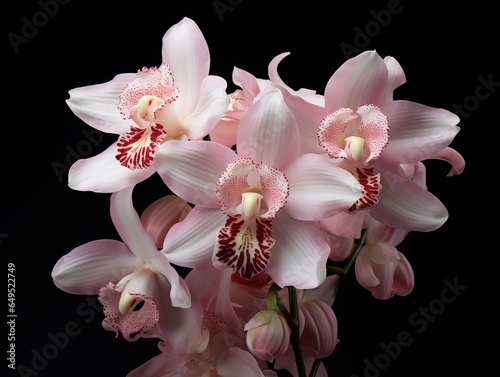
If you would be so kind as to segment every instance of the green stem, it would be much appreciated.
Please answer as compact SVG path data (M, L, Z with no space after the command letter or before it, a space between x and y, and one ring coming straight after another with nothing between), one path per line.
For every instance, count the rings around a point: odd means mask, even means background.
M295 287L291 286L288 286L289 302L291 319L293 321L290 327L291 331L291 335L290 337L292 345L298 371L298 377L307 377L302 351L300 343L300 336L299 332L300 326L299 322L298 307L296 291Z
M321 363L321 360L319 359L315 359L314 362L310 372L309 377L315 377L318 369Z

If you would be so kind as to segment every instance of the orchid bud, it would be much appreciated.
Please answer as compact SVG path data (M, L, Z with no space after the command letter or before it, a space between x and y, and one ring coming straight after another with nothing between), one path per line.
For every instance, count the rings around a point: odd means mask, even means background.
M251 353L258 358L266 361L271 362L287 350L290 342L290 330L284 318L274 310L264 310L259 312L249 320L243 329L247 331L246 340L247 345Z

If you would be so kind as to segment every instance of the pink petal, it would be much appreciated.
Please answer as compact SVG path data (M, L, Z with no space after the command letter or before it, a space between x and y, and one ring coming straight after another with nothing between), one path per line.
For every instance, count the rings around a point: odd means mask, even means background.
M388 72L387 67L383 60L375 50L363 52L356 56L348 60L338 69L337 69L328 82L325 89L325 107L330 113L342 107L347 107L355 109L364 104L380 104L387 90L388 80Z
M180 22L172 26L163 36L162 61L170 66L174 79L174 83L180 90L180 95L175 104L180 114L190 114L195 108L198 101L199 92L203 81L209 74L210 58L208 46L204 37L197 24L190 18L184 17Z
M382 180L382 188L377 205L371 207L371 215L377 220L389 226L403 230L414 231L429 231L436 230L446 222L448 218L448 211L441 201L434 195L414 182L394 173L392 177L398 177L398 179L388 181Z
M257 80L253 75L246 71L234 66L232 76L233 83L241 88L245 99L249 104L253 103L254 98L258 95L261 89Z
M159 249L163 247L164 240L168 232L173 225L183 220L191 210L192 208L186 201L174 195L166 195L152 203L144 210L140 216L140 219L142 224L148 233L152 235L156 242L156 245Z
M59 259L53 268L52 273L52 277L56 286L69 293L75 294L98 295L99 288L110 281L118 281L123 277L134 271L142 265L142 262L136 258L122 242L114 240L97 240L82 245L74 249L69 253Z
M172 192L190 203L210 208L214 208L218 207L216 196L216 185L217 181L229 162L237 157L235 152L228 147L211 141L184 141L170 140L161 145L157 153L153 164L157 169L160 176Z
M227 109L228 103L228 98L226 92L226 81L220 77L214 76L208 76L203 81L201 85L198 103L191 113L185 119L184 128L190 140L197 140L203 138L213 130Z
M290 191L285 208L285 211L291 216L297 219L304 220L318 220L327 218L346 210L357 200L361 197L361 187L356 178L351 174L345 170L333 164L323 156L315 154L306 154L299 157L286 167L285 174L289 181L290 187Z
M446 161L452 165L451 171L446 176L451 176L461 174L465 168L465 160L462 155L452 148L448 147L439 152L432 157L434 159L438 159Z
M388 56L383 59L387 67L388 71L388 83L386 95L383 102L393 101L393 94L394 90L405 83L406 79L405 74L401 66L397 60L394 57Z
M300 139L296 121L294 116L285 103L280 91L274 88L265 92L244 115L241 120L237 137L238 153L239 156L252 158L256 162L264 161L277 167L282 167L292 159L297 156L300 150Z
M274 237L276 241L275 245L271 250L271 258L267 268L267 272L279 286L283 287L288 285L292 285L299 289L310 289L318 286L326 279L326 263L330 249L319 227L313 222L300 221L292 218L282 211L277 214L273 223Z
M221 212L219 208L211 208L207 209L199 207L194 207L183 221L172 226L165 239L162 251L167 257L170 262L176 265L193 268L211 263L212 256L215 244L217 231L224 225L226 216Z
M117 150L117 145L114 143L105 150L96 156L76 161L71 167L68 174L69 187L75 190L82 191L90 191L102 193L110 193L138 183L150 177L154 172L153 168L131 170L121 165L116 158Z
M445 148L450 144L461 128L457 126L460 118L448 110L430 107L421 104L408 101L395 101L382 105L382 111L389 117L390 139L389 143L382 154L380 161L387 163L409 163L419 161L431 157Z
M118 108L121 94L127 85L132 82L136 75L134 73L118 74L110 81L105 83L77 88L73 89L69 91L70 98L66 102L72 112L86 123L96 129L108 133L120 134L128 130L130 126L133 122L129 119L124 119Z
M142 260L150 261L157 249L156 244L152 236L146 231L142 225L138 215L134 208L132 198L132 193L134 186L131 186L111 194L111 208L110 210L113 223L118 233L123 241L132 253Z

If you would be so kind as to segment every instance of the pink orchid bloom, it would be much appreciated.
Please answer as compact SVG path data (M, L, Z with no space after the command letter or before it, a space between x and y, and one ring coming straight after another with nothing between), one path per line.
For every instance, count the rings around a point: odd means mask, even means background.
M111 81L101 84L72 89L67 104L74 113L92 127L103 132L119 135L118 140L98 155L85 159L81 159L71 166L69 173L69 187L80 191L113 192L145 180L155 172L151 163L159 149L168 148L168 141L177 139L190 140L199 140L204 138L215 126L227 107L226 81L220 77L209 75L210 57L207 44L200 30L194 21L186 17L166 32L163 38L162 55L162 63L159 67L143 68L137 74L127 73L116 75Z
M231 147L236 144L236 137L239 124L243 115L248 108L250 108L261 92L264 92L265 88L271 84L278 85L291 93L319 106L323 106L324 102L323 96L318 94L314 90L303 88L296 90L292 89L283 81L278 73L278 64L291 53L285 52L274 57L268 66L268 79L264 79L258 78L246 71L237 67L233 68L232 79L233 83L240 88L229 94L230 99L230 103L225 113L215 128L211 131L210 136L211 140L225 145Z
M326 275L325 263L328 255L329 247L314 219L326 218L348 209L361 195L360 186L355 178L343 169L333 167L325 157L315 154L300 155L300 139L295 119L285 105L280 91L270 86L243 116L238 131L238 152L218 143L206 141L171 141L171 147L158 151L154 162L158 172L170 189L179 196L195 206L183 222L176 227L177 237L196 245L192 253L208 253L213 255L213 263L220 268L231 268L247 279L263 271L267 272L279 286L293 285L299 288L314 288L323 281Z
M372 293L373 297L383 300L389 299L396 294L400 296L406 296L412 292L414 285L414 276L412 268L406 257L395 248L400 244L406 236L408 232L386 226L370 217L368 222L367 229L366 243L361 250L355 261L355 272L357 280L361 285Z
M199 299L204 311L203 325L211 335L208 345L202 353L175 354L167 345L162 343L160 348L162 353L148 361L128 374L127 377L164 377L225 376L230 377L238 375L252 377L275 377L276 373L267 369L265 364L260 364L244 347L244 335L239 321L235 313L230 299L231 271L228 269L221 271L209 265L207 267L194 269L186 275L186 282L193 296Z
M99 300L103 305L105 316L103 323L105 329L122 334L128 341L134 341L142 337L157 337L170 343L175 352L200 352L206 347L208 340L208 332L201 330L202 311L199 303L192 299L188 287L163 253L158 250L154 237L145 230L133 206L132 199L133 185L111 195L111 216L116 229L123 241L103 239L89 242L72 250L55 264L52 273L55 285L67 293L86 295L99 295ZM172 205L163 213L170 213L172 218L178 218L180 214L177 210L185 208L176 201L172 201Z
M432 231L441 226L448 218L447 210L440 200L424 188L414 183L401 169L401 164L409 164L427 159L439 158L454 164L450 174L460 174L464 166L463 157L448 147L459 130L459 117L444 109L434 108L410 101L393 99L393 91L407 80L398 62L392 57L381 58L375 51L366 51L347 61L332 75L325 88L324 107L317 106L287 92L283 91L287 104L295 115L301 130L303 150L320 154L326 152L334 165L344 168L356 177L363 188L363 195L347 212L360 216L359 220L351 219L350 225L358 224L352 234L359 236L365 210L369 210L372 216L389 226L418 231Z

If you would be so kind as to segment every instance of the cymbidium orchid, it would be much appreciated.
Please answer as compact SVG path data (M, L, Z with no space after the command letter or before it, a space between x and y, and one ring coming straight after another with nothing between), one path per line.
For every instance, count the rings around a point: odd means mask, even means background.
M209 75L210 58L208 46L200 30L194 21L186 17L165 33L161 52L162 64L158 67L143 68L136 73L125 73L115 76L110 82L72 89L67 103L72 111L89 125L103 132L119 135L117 141L100 154L89 158L76 161L71 167L69 173L69 186L75 190L101 192L113 192L145 180L155 172L152 162L158 149L168 148L168 140L201 140L215 127L227 107L226 81L221 77Z
M389 226L418 231L431 231L441 226L448 218L447 209L436 196L413 182L404 173L400 165L436 158L446 160L454 164L450 174L459 174L464 168L463 158L448 146L459 131L459 118L448 110L432 107L406 100L394 100L393 91L407 80L398 62L392 57L381 58L376 51L366 51L344 63L330 78L325 88L323 107L317 106L285 91L283 93L288 105L297 117L303 136L303 150L318 153L327 153L333 165L341 167L355 176L363 188L363 196L344 213L352 216L340 215L344 221L343 235L359 237L366 210L375 218Z
M265 93L245 113L239 126L236 152L222 144L206 141L172 141L170 148L158 151L154 164L160 175L172 191L195 206L183 222L176 229L177 234L185 233L184 238L192 243L197 240L195 253L203 250L213 255L213 263L220 268L231 268L248 280L264 270L279 286L293 285L299 288L314 288L322 282L326 275L325 263L328 256L329 247L320 229L314 221L331 216L348 209L361 195L361 187L353 176L343 169L333 167L327 159L317 154L300 155L300 140L295 118L285 105L280 91L270 85ZM193 226L202 223L204 227L193 232Z
M268 78L262 79L236 66L232 72L232 82L239 88L227 95L225 79L209 75L210 57L206 41L196 23L187 16L164 33L161 65L118 75L107 83L72 89L67 104L76 115L95 129L117 135L117 141L97 156L77 161L69 171L69 186L75 190L111 193L111 218L122 241L102 238L77 247L57 261L51 274L57 287L72 294L97 295L104 312L103 327L132 342L143 337L158 338L160 353L129 373L127 377L276 377L279 369L298 377L328 377L323 359L333 353L338 343L338 324L333 305L347 275L354 270L358 283L379 300L411 294L414 284L413 267L398 249L409 232L433 231L444 224L449 214L441 201L427 189L426 159L447 161L451 166L448 176L462 173L465 163L461 154L449 146L459 130L458 117L448 111L410 101L394 99L394 91L407 80L402 69L394 57L381 58L376 51L366 51L345 62L327 81L323 95L311 89L292 90L278 74L278 65L289 53L277 54L268 65ZM150 204L140 215L134 208L133 193L135 186L157 172L168 188L168 194Z
M59 260L53 268L52 276L56 285L61 289L73 294L98 295L105 314L103 325L105 329L122 334L128 341L134 341L142 337L157 337L169 343L176 352L202 352L208 343L208 333L201 328L202 313L200 304L196 300L192 300L190 292L184 281L163 253L158 250L154 237L145 230L133 206L132 199L133 185L111 195L111 216L116 229L123 241L105 239L92 241L76 248ZM177 218L185 208L177 199L170 202L170 207L164 212L173 218Z

